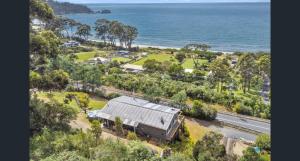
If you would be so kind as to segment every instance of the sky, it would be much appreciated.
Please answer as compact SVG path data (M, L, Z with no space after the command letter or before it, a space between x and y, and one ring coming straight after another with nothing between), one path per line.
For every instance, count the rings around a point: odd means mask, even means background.
M56 0L62 2L80 3L201 3L206 2L204 3L211 2L247 2L270 2L270 0Z

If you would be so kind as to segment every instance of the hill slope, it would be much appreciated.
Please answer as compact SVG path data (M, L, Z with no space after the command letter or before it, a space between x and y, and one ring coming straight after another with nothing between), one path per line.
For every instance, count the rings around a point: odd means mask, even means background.
M47 2L53 9L55 14L59 15L63 14L80 13L93 13L93 11L91 9L84 5L79 4L75 4L67 2L59 2L51 0L48 0Z

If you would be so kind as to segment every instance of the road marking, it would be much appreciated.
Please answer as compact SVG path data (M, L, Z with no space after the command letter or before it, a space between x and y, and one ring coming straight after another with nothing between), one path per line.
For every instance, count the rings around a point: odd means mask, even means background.
M217 120L226 121L232 122L240 124L244 125L242 124L255 127L265 129L269 131L269 128L267 128L259 126L254 125L247 123L243 123L236 121L225 119L221 119L223 118L219 119L221 118L217 118ZM246 126L246 128L247 128L247 127Z

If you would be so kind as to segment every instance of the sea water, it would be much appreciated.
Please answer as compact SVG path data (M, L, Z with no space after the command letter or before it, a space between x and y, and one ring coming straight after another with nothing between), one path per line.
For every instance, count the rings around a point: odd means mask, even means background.
M137 39L133 42L136 44L154 46L176 47L179 48L189 43L204 43L212 46L211 50L224 51L270 51L270 3L201 3L169 4L85 4L90 8L95 11L106 9L112 10L112 14L69 14L64 16L72 18L80 22L93 26L97 19L105 18L109 20L117 20L123 23L137 27L139 33Z

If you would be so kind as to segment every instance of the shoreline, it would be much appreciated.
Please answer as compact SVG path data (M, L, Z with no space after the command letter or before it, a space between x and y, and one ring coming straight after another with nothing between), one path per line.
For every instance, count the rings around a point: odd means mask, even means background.
M182 48L178 47L174 47L162 46L151 45L139 44L132 44L132 47L147 48L151 48L166 49L174 49L179 50ZM226 51L212 50L208 50L208 51L216 53L218 52L222 52L224 54L231 54L235 53L231 51ZM99 42L104 42L101 40L91 39L87 39L90 41ZM118 46L121 44L118 42L116 42L116 45Z

